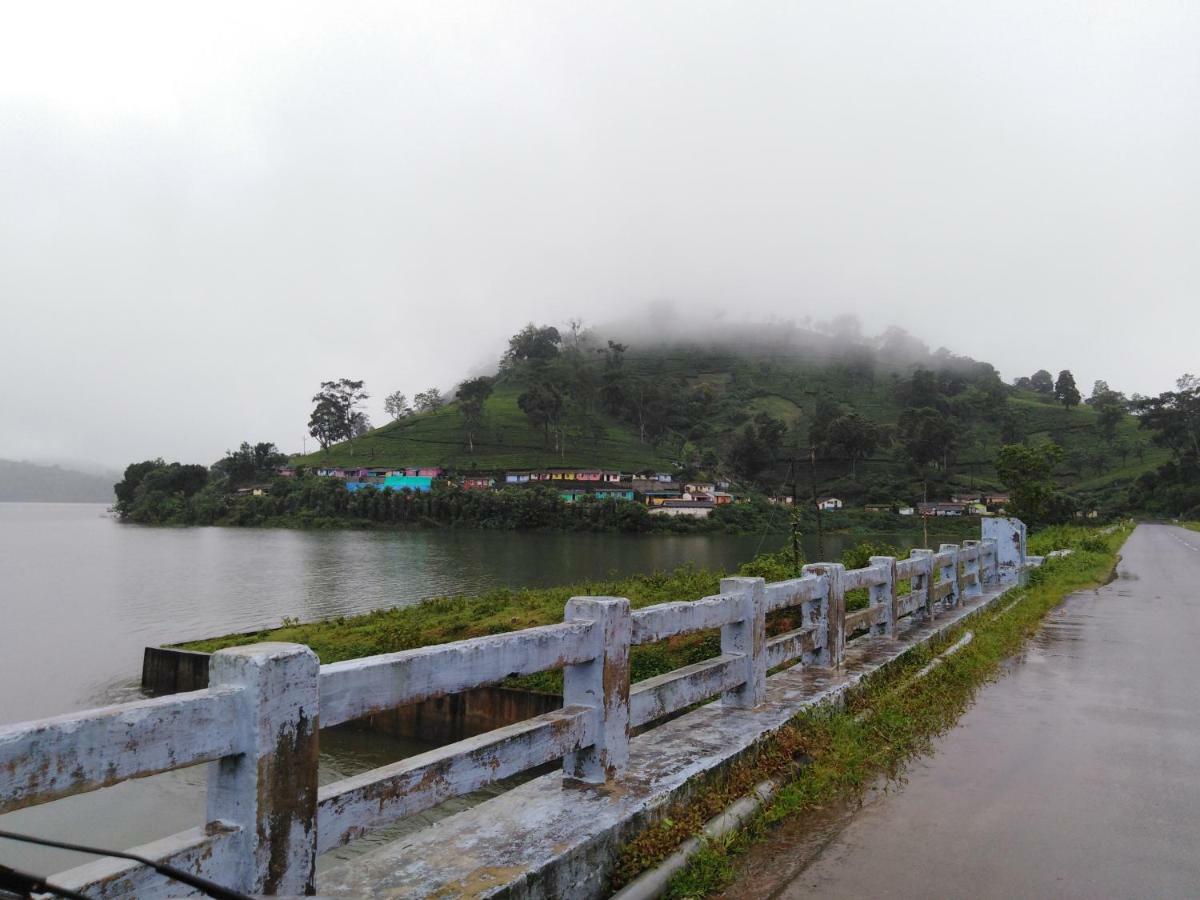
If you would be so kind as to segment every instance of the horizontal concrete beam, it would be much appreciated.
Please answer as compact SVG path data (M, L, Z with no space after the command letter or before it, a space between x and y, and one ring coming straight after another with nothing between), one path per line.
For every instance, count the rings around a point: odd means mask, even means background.
M630 689L630 725L636 727L738 687L743 683L744 677L739 666L743 657L725 654L636 683Z
M725 625L738 621L739 611L731 596L724 595L714 595L697 600L666 603L642 608L632 612L632 645L638 645L657 642L675 636L720 628Z
M802 604L823 597L829 585L825 577L820 575L806 575L802 577L766 584L767 611L772 611Z
M129 850L132 854L158 861L222 884L227 883L228 873L240 866L241 840L240 828L222 823L213 823L206 827L196 827ZM124 859L104 858L57 874L47 879L51 884L96 898L126 898L177 897L191 894L189 888L143 864Z
M594 657L591 636L593 622L580 622L551 625L323 665L320 674L320 726L328 727L377 712L497 682L511 676L532 674L588 661Z
M421 812L451 798L475 791L499 780L559 758L570 751L592 743L594 716L587 707L570 706L322 786L318 793L318 852L325 852L371 830Z
M221 758L241 751L238 731L231 726L239 714L238 690L202 690L0 727L0 814L75 794L110 786L131 778L147 776Z

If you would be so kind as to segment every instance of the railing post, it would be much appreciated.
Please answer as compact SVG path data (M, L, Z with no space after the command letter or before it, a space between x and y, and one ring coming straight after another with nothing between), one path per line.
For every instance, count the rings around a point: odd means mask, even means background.
M732 577L720 580L720 593L734 596L739 610L739 621L722 627L721 632L721 653L726 654L741 654L745 662L745 680L741 687L725 693L721 699L724 705L751 709L762 704L766 696L766 583L764 578Z
M974 548L975 552L973 563L964 564L964 567L969 566L964 573L964 597L970 599L977 599L982 595L983 589L982 558L982 551L981 542L977 540L965 540L961 543L964 549ZM976 577L971 581L967 581L965 576L972 574Z
M980 541L981 551L981 557L990 561L987 565L981 564L981 578L987 586L995 585L999 580L998 559L996 541L991 539L984 539Z
M222 724L238 730L245 751L209 764L207 799L207 821L240 825L242 848L234 857L240 861L239 871L231 873L238 889L257 894L313 894L317 840L318 706L319 661L311 649L301 644L264 643L216 651L210 659L209 686L239 686L243 705L237 721Z
M881 611L871 629L872 635L893 638L897 636L899 613L897 583L896 558L889 556L871 556L870 561L871 566L882 572L885 579L882 584L870 585L869 590L870 605L879 607Z
M845 597L844 580L845 566L839 563L816 563L803 566L801 574L813 574L825 576L827 589L820 608L820 623L819 630L824 634L824 649L815 660L815 664L837 667L843 662L845 647Z
M951 557L948 563L940 568L941 579L951 584L951 593L944 599L944 608L949 609L958 605L962 599L962 588L959 569L959 548L957 544L944 543L939 546L939 552L949 552Z
M622 598L599 597L572 597L566 605L565 620L569 622L594 621L595 656L590 661L564 667L564 705L588 706L596 710L595 739L592 745L564 755L564 777L585 783L600 784L623 773L628 763L630 719L629 697L630 685L629 658L632 630L629 600Z
M929 549L915 548L910 551L910 558L917 561L916 569L911 580L911 589L914 593L918 590L923 590L925 595L923 610L923 617L926 622L932 621L935 616L935 611L933 591L933 563L934 551Z

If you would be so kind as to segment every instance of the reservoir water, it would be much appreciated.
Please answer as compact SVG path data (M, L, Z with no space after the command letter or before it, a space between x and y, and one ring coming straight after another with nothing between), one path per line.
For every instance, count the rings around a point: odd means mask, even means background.
M557 534L472 531L296 531L279 529L159 528L120 525L98 504L0 504L0 724L60 714L140 697L138 682L144 646L276 626L286 616L308 621L415 603L432 596L475 593L495 587L544 586L620 574L668 570L684 564L729 571L761 550L777 549L782 536ZM195 767L0 817L0 827L112 847L128 847L203 822L204 767ZM322 740L322 779L331 779L395 760L423 748L374 736L331 734ZM0 843L0 861L46 873L83 861L82 857ZM826 536L826 556L837 559L850 538ZM915 534L878 536L903 549L912 545ZM806 555L815 558L814 542L806 538Z

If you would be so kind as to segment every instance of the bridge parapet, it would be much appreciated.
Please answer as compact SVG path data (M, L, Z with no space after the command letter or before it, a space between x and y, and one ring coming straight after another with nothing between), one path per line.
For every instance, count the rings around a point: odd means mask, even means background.
M839 668L849 641L895 638L903 620L929 621L1000 583L998 541L991 538L914 551L907 560L877 555L861 570L826 561L805 566L800 578L769 584L760 578L724 578L719 594L696 601L669 602L632 610L625 598L574 597L568 602L563 623L319 666L311 650L298 645L262 644L219 651L212 656L210 689L0 728L0 813L202 762L210 765L208 813L205 825L132 851L187 868L235 889L249 892L302 894L314 890L315 857L356 837L528 769L562 758L566 783L619 783L627 769L631 731L714 698L723 706L753 709L764 703L768 671L787 666ZM392 708L491 684L509 677L562 668L564 673L564 708L319 787L317 781L318 730ZM719 655L642 682L629 683L630 648L688 634L720 630ZM158 874L133 862L102 861L62 873L50 881L97 897L155 893L166 889ZM794 608L798 627L767 637L768 614ZM847 613L846 592L866 589L867 607Z

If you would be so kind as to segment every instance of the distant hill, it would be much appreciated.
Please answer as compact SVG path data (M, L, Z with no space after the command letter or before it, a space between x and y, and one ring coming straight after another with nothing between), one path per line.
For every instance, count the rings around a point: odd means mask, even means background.
M730 328L719 340L660 336L671 328L617 335L624 344L615 356L608 335L565 336L549 359L508 359L500 367L471 451L464 436L464 420L455 402L429 413L411 415L323 451L295 458L297 464L353 466L439 465L460 473L555 466L591 466L624 471L673 470L692 477L726 478L772 491L787 490L796 459L801 494L810 491L809 445L822 444L815 467L819 492L855 501L920 500L928 477L931 498L964 488L1002 489L992 464L1002 443L1054 441L1064 448L1064 458L1056 473L1058 483L1087 505L1098 504L1166 460L1167 452L1152 446L1132 415L1123 417L1110 440L1102 434L1097 412L1084 403L1068 410L1048 396L1002 383L993 366L942 350L934 352L898 328L872 339L856 333L829 334L786 325ZM952 424L957 443L949 459L914 467L898 434L902 415L909 408L935 408ZM856 414L881 429L879 447L854 465L821 437L821 418ZM553 385L562 398L562 448L519 404L519 398L538 383ZM737 444L763 413L786 426L786 436L760 468L749 467Z
M54 466L41 465L25 462L0 460L0 502L93 502L110 503L114 501L113 484L117 479L116 475L106 476L81 472Z

